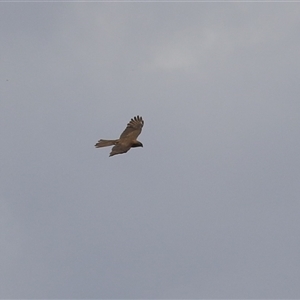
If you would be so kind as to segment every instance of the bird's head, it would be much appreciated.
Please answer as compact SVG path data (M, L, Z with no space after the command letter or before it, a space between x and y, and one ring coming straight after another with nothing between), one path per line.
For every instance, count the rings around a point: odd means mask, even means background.
M134 144L133 142L132 147L143 147L143 144L142 143L138 141L134 141Z

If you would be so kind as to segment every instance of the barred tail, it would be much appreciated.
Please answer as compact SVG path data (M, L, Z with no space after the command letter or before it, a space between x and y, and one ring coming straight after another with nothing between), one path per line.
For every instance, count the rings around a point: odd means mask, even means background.
M115 145L117 141L118 140L106 140L100 139L95 145L96 148L104 147L109 146Z

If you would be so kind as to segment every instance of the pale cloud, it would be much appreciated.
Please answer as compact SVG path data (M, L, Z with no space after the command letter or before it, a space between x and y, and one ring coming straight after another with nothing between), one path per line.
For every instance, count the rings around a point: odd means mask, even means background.
M298 76L299 70L299 5L280 3L146 3L2 3L0 25L3 60L1 86L1 198L1 280L0 297L5 298L103 298L299 298L299 171L299 113L300 109ZM117 136L125 127L130 118L140 113L146 122L140 139L145 146L118 157L108 158L109 149L94 149L97 139Z
M252 9L241 6L232 10L232 19L240 14L240 22L233 24L227 19L227 25L224 20L224 16L218 10L215 16L220 18L220 22L212 23L208 26L199 21L178 30L174 29L169 35L166 35L150 48L150 61L145 63L145 67L151 70L173 71L180 70L198 70L206 67L214 62L221 66L234 56L244 49L253 49L254 52L257 47L264 47L272 43L275 45L285 41L285 33L295 27L298 16L297 12L298 8L294 11L286 9L286 14L289 16L287 22L279 23L279 17L275 14L269 13L267 22L265 14L261 14L254 19L248 17Z

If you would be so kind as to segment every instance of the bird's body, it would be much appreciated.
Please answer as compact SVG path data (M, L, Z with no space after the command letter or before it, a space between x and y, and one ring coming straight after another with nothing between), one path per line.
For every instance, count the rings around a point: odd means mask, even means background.
M137 138L141 132L144 124L143 118L139 116L135 116L137 117L132 118L129 123L128 123L126 128L120 136L120 138L115 140L106 140L100 139L95 145L96 148L104 147L109 146L114 146L111 151L110 156L125 153L131 149L129 148L136 147L143 147L143 144L137 140Z

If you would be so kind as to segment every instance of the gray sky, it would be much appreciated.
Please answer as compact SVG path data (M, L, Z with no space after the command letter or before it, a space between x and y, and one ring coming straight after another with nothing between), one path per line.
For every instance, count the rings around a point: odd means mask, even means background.
M300 99L299 71L300 67L300 3L52 3L0 3L1 95L0 103L1 161L0 175L1 277L0 298L300 298L300 222L299 218L300 202ZM94 149L94 143L101 138L117 138L131 117L141 114L146 122L139 140L145 145L109 159L110 148Z

